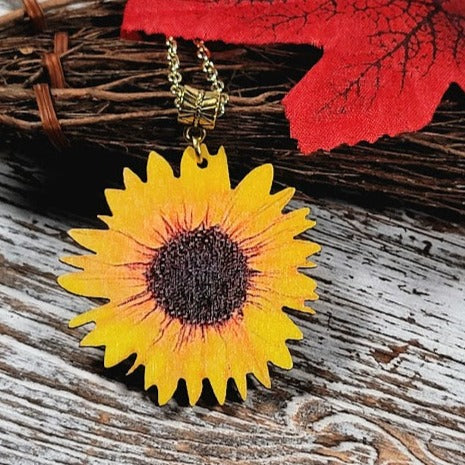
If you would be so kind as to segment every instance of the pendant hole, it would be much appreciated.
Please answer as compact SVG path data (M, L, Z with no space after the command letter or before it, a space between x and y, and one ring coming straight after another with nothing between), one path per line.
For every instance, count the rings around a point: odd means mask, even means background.
M203 169L207 167L208 165L208 161L205 157L200 163L197 163L197 165L198 167Z

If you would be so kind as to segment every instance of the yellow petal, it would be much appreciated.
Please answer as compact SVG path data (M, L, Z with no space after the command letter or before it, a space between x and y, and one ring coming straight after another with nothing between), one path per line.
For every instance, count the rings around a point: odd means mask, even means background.
M102 318L113 318L115 314L115 307L109 304L105 304L105 305L95 308L74 317L70 320L69 325L70 328L75 328L86 324L91 322L95 322Z
M242 319L237 322L232 321L223 327L222 336L225 341L227 352L227 358L230 369L230 376L234 381L241 397L245 400L247 396L247 385L246 374L252 371L253 363L250 361L254 359L251 353L252 348L249 343L249 339L244 332L245 328Z
M176 181L171 167L167 160L153 150L149 155L147 165L147 184L152 185L156 188L157 191L168 192L172 189Z
M161 382L157 384L158 394L158 402L160 406L165 405L173 396L176 390L178 385L179 379L178 377L171 377L171 375L167 375L165 379Z
M246 327L244 326L242 333L242 337L243 357L247 357L248 366L246 372L252 373L260 383L269 388L271 385L267 363L267 353L268 347L262 343L256 344L256 339L248 332Z
M104 356L104 367L109 368L114 366L126 359L137 349L131 344L129 340L123 338L119 340L117 339L106 345ZM117 334L114 335L117 337Z
M185 150L181 161L181 173L180 177L183 185L189 197L193 196L197 199L208 199L211 194L215 195L219 193L229 192L230 188L229 174L225 150L221 147L216 155L211 155L208 151L206 145L202 143L201 148L202 156L206 163L205 168L198 165L194 150L191 146Z
M145 318L141 318L140 312L137 318L130 314L126 318L122 317L112 322L107 321L103 322L97 322L97 330L101 332L101 336L104 340L105 349L104 366L111 367L126 359L131 355L140 352L146 352L150 350L150 346L152 341L159 337L161 330L161 321L160 314L153 313L147 314Z
M100 297L118 301L139 294L147 290L147 285L146 280L140 270L134 270L128 267L115 267L103 264L99 266L93 264L88 266L90 271L84 271L66 274L59 277L57 280L60 285L67 290L73 293L83 295L90 297Z
M288 339L297 340L302 339L303 336L301 331L285 313L281 310L276 310L260 309L253 305L247 305L244 309L244 324L247 329L248 333L256 335L262 340L263 345L282 343Z
M109 227L110 229L124 232L138 242L145 245L149 248L157 248L164 244L169 237L167 226L174 221L169 215L170 209L170 203L157 203L157 200L150 192L148 188L142 188L129 191L113 189L106 189L105 194L108 204L113 214L112 216L101 217Z
M247 332L252 343L252 350L257 347L261 347L266 348L264 356L266 360L271 362L280 367L288 369L292 367L292 359L284 341L291 339L301 339L303 336L300 330L282 310L274 311L260 309L249 305L244 311L244 323L247 329Z
M274 346L272 350L269 355L269 361L275 365L281 368L289 370L293 367L293 361L290 352L288 348L284 343L280 345Z
M250 239L262 234L266 230L283 215L281 213L294 194L295 189L291 188L286 188L275 194L268 197L266 201L262 203L260 207L256 210L235 220L232 220L230 225L227 230L232 238L242 244L243 242L247 243Z
M147 363L145 371L145 390L154 385L157 385L158 397L158 401L159 405L164 405L171 399L177 387L179 379L174 366L169 363L170 360L166 353L165 357L160 356L154 357Z
M257 327L261 319L250 318L248 324L248 329L250 330L249 337L252 342L252 346L256 349L258 347L265 347L266 349L264 355L265 359L275 365L285 369L291 369L293 364L291 355L285 343L285 339L302 339L302 334L298 328L291 322L294 327L292 333L282 328L282 333L280 333L280 328L276 326L268 324L267 327L271 332L267 332L265 328L259 328ZM256 320L253 325L250 320Z
M240 210L257 210L261 206L263 199L267 198L271 190L273 179L273 166L270 164L264 164L255 168L246 175L234 189L235 198L234 199L235 204L240 207L246 207ZM256 195L251 196L252 193Z
M252 373L255 377L263 386L267 388L271 388L271 382L269 374L269 370L267 365L265 362L262 362L255 364Z
M309 208L303 208L284 214L280 214L270 220L267 226L256 234L248 237L241 237L241 245L248 250L254 249L260 252L269 248L278 247L282 247L287 244L292 243L295 237L308 229L314 227L315 222L307 218L309 212ZM318 246L314 243L315 251L319 250Z
M243 400L246 400L247 396L247 379L245 374L241 374L243 375L237 375L233 377L238 392Z
M100 256L94 255L75 255L73 256L69 256L61 257L60 260L64 263L83 270L91 274L103 274L106 276L121 276L127 272L128 275L137 276L143 279L148 267L148 263L138 263L112 264L102 261Z
M278 241L274 242L270 242L262 247L261 246L251 247L248 251L248 263L251 269L268 274L278 273L284 270L306 267L311 267L315 265L307 258L320 250L320 245L308 241L298 240L294 240L284 244Z
M217 210L222 209L222 198L230 192L230 183L226 155L223 147L221 147L216 155L210 155L205 145L203 143L201 147L203 159L207 162L205 167L200 167L197 162L194 149L190 146L185 150L181 162L181 173L180 178L183 188L186 213L190 218L191 222L190 227L193 229L197 227L202 223L207 224L212 224L212 217L218 218Z
M145 263L150 261L155 251L138 242L127 234L117 231L112 230L72 229L68 233L74 240L84 247L96 253L99 259L104 262L111 264L115 264L136 263L140 262Z
M81 346L106 346L105 353L104 366L107 367L113 366L129 357L131 354L146 351L152 341L157 338L161 330L160 324L162 319L159 311L155 312L149 301L144 304L136 307L136 313L132 308L128 307L118 309L113 307L113 318L109 313L109 305L107 305L106 314L101 314L93 318L96 322L96 326L81 342ZM116 312L120 313L115 315Z
M273 168L271 164L266 164L260 166L249 172L246 176L233 191L230 196L228 201L224 206L224 212L221 221L221 223L227 232L246 218L250 216L250 212L254 212L260 209L265 201L269 198L269 194L273 178Z
M160 405L167 403L173 395L177 387L179 378L179 367L173 354L178 341L181 328L180 323L176 320L171 320L168 326L162 328L161 335L155 339L151 347L146 352L146 359L142 361L146 365L145 374L145 389L148 389L151 385L156 385L158 390L158 401Z
M252 342L253 350L257 351L257 347L266 347L263 356L266 362L270 362L279 367L284 369L288 369L292 368L293 364L292 358L288 348L283 340L276 341L269 340L261 334L255 333L251 333L249 337ZM265 386L269 387L269 376L266 364L258 363L255 367L254 374ZM260 373L260 367L266 367L266 373ZM261 381L260 377L265 377L265 382ZM258 366L259 370L258 375L256 370Z
M96 328L95 328L89 332L80 342L80 346L85 347L96 347L103 346L105 345L105 341L102 332L100 331Z
M123 178L125 187L130 190L134 190L142 188L144 183L141 180L132 170L126 167L123 170Z
M217 400L220 405L224 404L226 396L226 390L228 378L228 370L226 366L226 348L225 343L221 336L220 331L213 327L208 327L205 333L205 368L206 376L209 380Z
M312 313L314 312L310 309L307 310L305 304L307 300L317 300L318 296L315 291L316 287L316 282L311 278L297 271L289 271L283 270L283 272L272 275L260 274L252 278L252 288L254 292L267 297L272 300L276 299L282 306Z
M182 364L181 378L185 379L188 395L190 405L195 405L200 397L203 388L204 368L204 363L202 349L202 342L200 330L194 330L186 336L188 340L186 342L179 351L177 356Z

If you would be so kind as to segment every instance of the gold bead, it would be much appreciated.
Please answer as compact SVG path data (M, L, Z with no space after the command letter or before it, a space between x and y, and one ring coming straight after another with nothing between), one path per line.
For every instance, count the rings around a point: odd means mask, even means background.
M221 103L221 92L217 91L207 91L194 88L190 86L184 85L179 98L179 103L178 122L193 126L199 126L208 129L214 129L219 112Z

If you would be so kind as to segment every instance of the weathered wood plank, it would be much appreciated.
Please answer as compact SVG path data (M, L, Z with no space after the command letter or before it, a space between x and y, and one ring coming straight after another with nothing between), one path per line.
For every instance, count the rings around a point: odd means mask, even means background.
M405 205L462 220L465 216L465 133L462 128L465 115L464 92L455 84L446 92L430 124L416 133L381 138L374 144L361 143L350 147L342 146L328 152L319 151L308 158L300 155L295 140L291 139L281 100L321 57L325 52L309 45L272 45L264 47L211 43L214 59L230 98L226 117L218 121L217 129L208 135L209 145L227 145L232 165L245 170L262 162L272 161L284 179L316 194L344 198L350 195L353 201ZM167 155L176 154L181 127L172 124L176 114L166 80L166 53L164 41L160 36L144 43L119 40L124 0L101 1L83 0L73 2L73 8L47 9L48 31L33 35L28 20L22 22L23 14L15 14L16 21L0 21L0 127L6 144L48 143L39 117L33 85L48 80L43 68L42 54L52 48L54 31L65 30L69 33L70 50L61 59L67 86L62 89L52 89L55 110L66 137L75 151L83 152L101 147L133 156L133 164L155 145ZM179 50L184 82L200 86L203 81L191 44L179 41Z
M80 349L77 342L87 329L68 330L67 320L90 305L92 301L67 294L56 285L55 277L67 268L56 260L58 256L79 251L64 232L71 227L96 225L95 214L102 210L101 186L120 183L120 174L97 172L98 183L91 177L73 181L74 171L54 163L3 153L0 161L0 464L96 464L246 464L461 465L465 456L465 305L464 236L452 228L445 230L431 219L395 211L370 212L337 202L322 202L302 196L292 207L310 204L319 223L310 236L325 247L317 260L319 267L311 272L319 281L321 298L315 305L317 316L291 314L303 330L305 340L291 344L296 368L290 371L272 369L273 390L265 390L251 379L248 401L240 403L231 388L226 406L216 407L207 391L198 407L188 408L182 388L165 408L155 406L156 392L143 393L140 372L126 378L123 369L104 370L101 349ZM88 191L82 206L71 201L78 185Z

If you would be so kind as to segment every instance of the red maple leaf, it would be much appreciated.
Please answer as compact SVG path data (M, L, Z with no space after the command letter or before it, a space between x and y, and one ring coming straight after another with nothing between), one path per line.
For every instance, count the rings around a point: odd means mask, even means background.
M283 101L291 129L291 136L298 139L300 149L306 154L318 149L330 149L344 143L354 144L362 140L373 142L384 134L395 135L402 132L418 130L430 122L438 104L449 85L455 81L465 90L465 0L128 0L122 30L123 36L130 37L136 30L150 34L159 33L192 39L196 38L250 44L291 43L309 43L323 48L323 57L287 95Z

